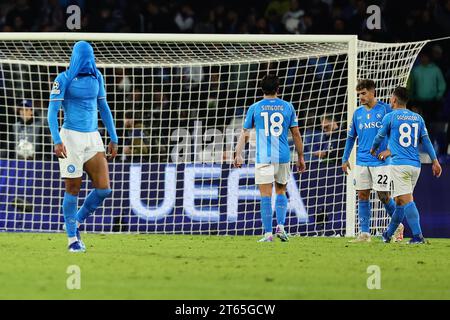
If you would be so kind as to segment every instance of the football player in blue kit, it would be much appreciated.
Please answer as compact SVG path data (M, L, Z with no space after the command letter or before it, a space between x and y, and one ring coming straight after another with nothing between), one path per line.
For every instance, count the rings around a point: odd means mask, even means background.
M51 90L48 114L48 121L54 145L56 155L59 159L60 173L65 182L65 192L62 207L70 252L85 252L85 246L81 239L78 228L112 192L110 185L108 166L103 142L98 129L98 111L110 137L110 142L108 146L108 158L112 159L117 155L118 139L111 111L107 103L103 76L96 67L93 47L85 41L79 41L74 46L68 69L57 76ZM78 194L81 188L83 171L86 171L92 182L94 189L89 193L80 209L77 209ZM64 112L64 121L60 132L58 125L58 114L61 106Z
M298 157L297 164L297 169L299 173L305 172L306 167L303 154L303 144L298 125L298 121L295 110L292 104L277 97L279 85L279 80L276 75L268 74L261 80L261 87L264 94L263 99L251 105L247 112L243 128L236 147L234 163L235 167L239 167L243 164L242 153L244 147L249 138L250 129L256 128L256 150L255 183L259 188L261 196L261 216L265 233L260 242L273 242L272 227L273 214L272 209L272 191L274 181L276 194L275 205L277 221L276 236L284 242L289 240L288 234L284 228L288 202L286 195L286 188L290 175L290 151L288 141L289 130L293 138Z
M432 161L432 171L434 176L438 177L442 174L442 169L436 156L436 154L429 137L423 118L418 114L406 109L406 105L408 101L408 93L406 88L402 87L398 87L394 91L391 97L391 103L393 111L385 116L382 121L382 126L374 140L371 150L371 154L376 155L376 151L387 137L389 140L389 146L391 154L391 172L393 184L393 196L396 202L396 208L389 225L387 229L383 234L383 242L391 242L395 230L405 217L411 229L413 236L409 243L412 244L421 244L425 242L420 225L419 216L419 212L413 198L413 191L419 177L421 168L418 146L422 143L425 151L430 157Z
M349 158L354 145L357 139L356 156L356 163L354 175L354 182L358 195L358 212L360 231L358 237L350 242L369 242L371 238L370 235L370 220L371 216L370 193L372 189L376 191L379 199L384 204L385 209L389 216L392 216L395 210L395 202L390 196L390 186L389 161L380 160L378 157L370 154L370 148L381 124L382 118L392 110L389 104L379 101L375 97L375 83L371 80L360 80L356 88L361 104L354 112L348 133L342 163L342 169L347 175L350 168ZM380 146L381 157L386 157L387 139L385 139ZM403 237L403 225L400 225L396 233L395 238L400 241Z

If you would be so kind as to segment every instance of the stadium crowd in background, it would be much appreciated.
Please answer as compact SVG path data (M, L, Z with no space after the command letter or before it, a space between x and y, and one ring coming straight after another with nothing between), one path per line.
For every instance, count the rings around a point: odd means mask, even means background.
M414 41L450 35L450 0L410 0L407 7L402 1L328 0L252 0L248 1L228 0L212 0L207 3L196 1L154 0L100 0L96 1L80 0L11 0L2 2L0 6L0 30L12 32L66 31L66 7L76 3L81 9L81 32L212 33L239 33L262 34L282 33L289 34L358 34L359 39L371 41L400 42ZM143 151L150 156L156 152L159 162L168 158L167 141L156 144L163 139L168 139L169 133L156 132L153 128L161 128L161 122L165 117L163 108L170 108L167 101L175 97L168 97L163 91L164 83L179 83L181 99L190 90L201 92L207 85L210 96L201 98L209 101L208 107L200 110L198 116L210 119L208 125L221 128L230 123L220 103L220 80L217 73L185 68L176 72L163 70L158 73L151 71L152 77L160 77L163 87L152 86L152 93L147 93L145 87L133 82L140 77L129 77L123 69L116 68L111 76L105 75L106 85L115 86L114 93L115 102L110 101L112 109L116 111L115 118L127 139L122 143L123 159L131 159L134 151ZM409 83L413 99L410 106L421 112L429 123L430 132L434 137L434 146L441 155L450 153L450 50L449 41L428 44L413 68ZM365 23L368 16L366 10L369 4L377 4L381 7L382 30L368 30ZM171 128L189 125L181 120L192 117L191 106L181 105L180 109L170 113ZM144 122L137 118L132 109L144 110L139 103L151 100L161 108L149 110L143 115ZM141 141L139 148L135 146L136 141Z
M49 152L48 147L49 139L46 139L49 133L47 129L43 126L42 121L34 116L33 102L30 100L22 100L17 103L16 109L17 115L17 120L14 124L8 140L10 142L9 153L10 151L9 157L14 157L14 155L19 159L31 160L34 159L40 160L44 154L42 149L46 148Z

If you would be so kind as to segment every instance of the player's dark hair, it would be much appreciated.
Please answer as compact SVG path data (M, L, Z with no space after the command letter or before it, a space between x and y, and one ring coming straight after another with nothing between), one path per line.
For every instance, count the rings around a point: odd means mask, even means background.
M394 89L393 94L397 99L399 104L404 105L406 105L409 99L409 94L407 88L403 87L398 87Z
M356 90L359 91L364 89L369 90L374 90L376 86L374 81L369 79L361 79L363 80L359 80L356 87Z
M273 74L266 74L261 81L260 85L262 90L265 95L273 95L277 93L279 86L279 77Z

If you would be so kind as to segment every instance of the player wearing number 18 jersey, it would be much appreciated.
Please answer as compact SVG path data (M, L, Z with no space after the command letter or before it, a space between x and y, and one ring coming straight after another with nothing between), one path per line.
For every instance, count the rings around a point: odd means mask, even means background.
M290 151L288 143L288 134L291 130L298 156L297 168L300 173L305 170L302 139L298 127L298 121L292 104L276 97L279 85L278 76L268 75L262 79L261 84L264 95L264 99L252 105L248 110L244 124L244 128L239 138L236 149L235 166L240 167L243 162L241 155L243 148L249 137L249 130L256 127L256 153L255 182L259 187L261 195L261 215L265 233L262 242L272 241L272 190L274 181L277 195L275 202L277 221L276 235L283 241L288 241L288 236L284 227L288 201L286 195L286 186L290 176Z
M429 137L427 131L423 118L418 114L406 109L406 105L408 98L407 88L399 87L395 89L391 99L391 104L394 110L383 118L382 127L375 138L370 153L375 154L381 143L387 136L389 139L389 146L391 153L391 172L394 190L393 193L397 206L387 229L383 234L383 241L390 242L395 230L405 216L414 236L409 243L425 243L419 221L419 213L413 199L413 191L420 174L421 163L419 157L418 145L421 142L433 162L432 169L435 176L439 177L442 171Z

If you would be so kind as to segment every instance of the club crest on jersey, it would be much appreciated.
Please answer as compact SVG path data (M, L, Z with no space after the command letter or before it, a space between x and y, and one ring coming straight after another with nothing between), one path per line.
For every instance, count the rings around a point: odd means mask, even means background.
M377 119L379 119L383 116L380 114L378 114L376 115Z
M67 171L70 173L74 173L75 171L75 166L71 164L69 166L68 164Z

